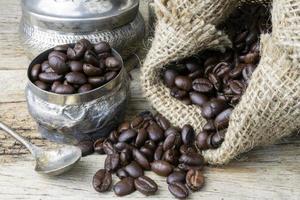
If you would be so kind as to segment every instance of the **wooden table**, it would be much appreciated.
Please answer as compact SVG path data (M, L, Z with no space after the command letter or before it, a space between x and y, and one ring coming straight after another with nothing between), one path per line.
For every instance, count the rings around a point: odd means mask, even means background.
M206 184L202 191L192 194L190 199L286 199L293 200L300 199L300 135L283 139L276 144L271 146L258 148L242 156L228 165L220 167L209 167L205 168ZM32 159L24 147L0 131L0 199L54 199L58 200L77 199L115 199L116 197L112 191L102 194L95 192L91 184L91 180L94 173L103 166L104 156L94 155L83 158L74 170L60 177L50 178L39 175L34 172ZM26 82L26 69L29 63L19 42L17 29L20 15L19 1L13 0L9 1L0 0L0 81L0 120L7 124L39 146L44 147L49 146L49 142L42 139L36 132L36 125L28 113L24 96L24 89ZM132 97L129 103L127 117L133 116L142 110L151 109L145 98L143 98L139 82L140 73L137 69L132 72L133 80L131 84ZM156 180L159 186L159 194L148 198L167 199L173 198L167 190L166 180L151 173L147 173ZM139 199L144 198L143 194L136 193L121 199Z

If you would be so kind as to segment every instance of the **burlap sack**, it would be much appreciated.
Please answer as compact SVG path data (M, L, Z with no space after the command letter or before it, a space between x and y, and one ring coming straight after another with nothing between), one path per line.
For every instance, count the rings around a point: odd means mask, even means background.
M299 65L300 57L300 2L296 0L273 0L272 16L273 30L272 35L261 35L261 60L243 97L232 113L224 142L218 149L202 151L207 162L211 164L225 164L238 155L256 146L271 143L280 138L287 135L300 128L300 69ZM156 0L155 5L158 19L154 38L143 67L141 79L145 95L149 100L155 109L161 113L175 125L181 127L185 124L190 124L199 132L206 121L201 117L201 109L196 105L187 106L169 95L169 90L162 82L160 74L164 66L171 62L193 55L201 50L214 48L221 49L225 46L231 46L225 34L215 29L216 25L240 3L236 1L210 1L194 0ZM245 0L251 2L253 0ZM268 2L263 0L259 1Z

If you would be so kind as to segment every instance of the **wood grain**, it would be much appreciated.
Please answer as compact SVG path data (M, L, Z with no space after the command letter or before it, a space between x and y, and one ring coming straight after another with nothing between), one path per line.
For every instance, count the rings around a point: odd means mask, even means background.
M202 191L192 194L190 199L286 199L293 200L300 199L300 134L285 138L270 146L257 148L250 152L242 155L227 166L217 167L205 167L206 184ZM91 180L94 173L103 166L104 156L94 155L82 159L73 171L59 177L51 178L38 175L33 170L33 163L26 149L18 143L0 131L0 199L6 200L15 199L55 199L59 200L78 199L119 199L111 192L99 194L94 191L91 185ZM54 145L40 137L36 130L36 124L28 113L24 93L24 89L26 85L26 71L29 61L26 57L19 41L18 32L18 24L21 12L19 0L0 0L0 81L0 120L6 123L22 135L41 147L45 148ZM131 118L138 113L144 110L152 110L146 99L143 97L139 82L140 72L138 68L132 71L131 96L127 110L127 119ZM168 199L172 198L167 189L165 178L158 177L152 173L147 173L158 182L159 188L158 195L147 198L158 199ZM137 192L123 199L140 199L145 197Z

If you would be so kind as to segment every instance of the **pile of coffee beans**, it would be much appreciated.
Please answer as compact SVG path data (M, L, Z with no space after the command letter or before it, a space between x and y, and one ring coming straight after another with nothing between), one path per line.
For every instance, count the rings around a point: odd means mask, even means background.
M170 64L163 72L163 77L165 85L170 88L170 95L187 105L195 104L201 107L201 114L207 121L202 131L197 136L197 147L202 150L214 148L218 148L223 142L231 113L245 91L250 81L252 74L256 68L260 59L259 44L258 38L260 34L269 31L270 27L266 13L268 13L265 7L254 6L256 7L244 7L236 11L222 28L227 30L232 39L233 49L227 49L224 53L213 51L208 51L202 52L194 57L188 58L178 62Z
M150 170L160 176L167 177L168 189L176 198L185 198L189 196L190 191L198 191L204 186L204 177L202 171L204 164L203 157L197 151L195 144L195 133L193 129L190 125L186 125L181 129L171 126L169 122L162 115L158 114L153 116L150 112L146 111L141 113L130 122L125 122L120 125L117 130L112 131L107 139L98 139L94 144L94 151L100 154L106 154L107 156L105 160L104 169L100 169L94 176L93 181L93 186L97 192L101 192L110 191L112 184L112 173L116 173L120 180L112 188L116 195L121 196L127 195L132 193L136 190L145 195L152 195L156 193L158 187L154 180L144 174L144 171ZM92 149L86 150L92 153Z
M122 66L121 61L113 56L110 45L106 42L101 42L94 45L85 39L81 39L75 44L74 48L68 45L62 45L54 47L53 51L49 53L48 60L46 60L40 64L35 64L32 68L30 74L30 80L38 87L43 90L50 91L59 94L66 94L83 93L99 87L113 79L117 76Z

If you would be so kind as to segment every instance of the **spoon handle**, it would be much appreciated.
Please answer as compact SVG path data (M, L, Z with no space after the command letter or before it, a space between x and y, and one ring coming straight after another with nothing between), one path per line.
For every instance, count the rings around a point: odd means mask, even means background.
M37 147L21 136L4 124L5 123L0 122L0 128L7 133L13 137L21 143L30 151L33 156L37 156L36 155L38 151L38 147Z

